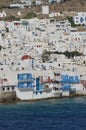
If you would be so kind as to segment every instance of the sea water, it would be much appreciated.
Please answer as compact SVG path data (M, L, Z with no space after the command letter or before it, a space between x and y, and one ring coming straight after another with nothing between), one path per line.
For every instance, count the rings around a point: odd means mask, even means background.
M1 104L0 107L0 130L86 130L86 97L75 97L77 98L73 98L55 99L43 101L32 102L28 102L12 104Z

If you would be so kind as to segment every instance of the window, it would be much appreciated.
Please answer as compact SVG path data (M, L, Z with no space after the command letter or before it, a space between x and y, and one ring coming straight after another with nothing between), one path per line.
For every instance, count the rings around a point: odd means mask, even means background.
M77 16L76 19L79 19Z
M36 92L36 96L38 93L39 92Z
M41 94L42 94L41 90L40 93Z
M7 87L8 92L9 91L9 87Z
M13 85L12 90L14 90L14 86Z
M76 23L79 23L77 20Z
M60 76L60 73L55 74L58 76Z
M3 86L2 90L5 91L5 88Z
M24 67L22 67L22 70L24 70Z
M60 64L57 65L60 67Z
M57 58L54 58L54 61L57 61Z

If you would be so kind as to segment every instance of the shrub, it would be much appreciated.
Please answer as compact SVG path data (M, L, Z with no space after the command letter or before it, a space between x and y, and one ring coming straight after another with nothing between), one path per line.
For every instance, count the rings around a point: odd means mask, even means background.
M45 62L50 60L50 57L49 52L48 54L46 50L44 50L41 57L42 57L42 61Z
M23 18L25 19L29 19L35 17L37 17L36 13L30 12L32 13L25 14L27 15Z
M75 56L79 56L83 55L83 54L77 51L68 52L70 51L65 51L63 54L68 58L74 57Z
M72 27L73 27L77 26L74 24L73 17L68 16L67 18L69 22L70 22Z
M11 15L9 16L8 16L4 18L3 19L7 21L8 20L13 21L20 20L20 18L16 18L15 16Z

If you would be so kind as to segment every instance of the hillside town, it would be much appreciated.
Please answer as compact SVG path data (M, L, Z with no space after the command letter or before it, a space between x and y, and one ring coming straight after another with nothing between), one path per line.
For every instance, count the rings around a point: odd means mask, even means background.
M48 18L39 19L38 17L29 18L25 19L15 20L4 20L4 18L8 16L4 10L0 13L0 18L2 18L0 21L0 99L4 101L9 98L10 100L16 98L20 100L33 100L53 98L60 97L65 97L77 95L86 95L86 12L75 12L72 17L73 23L67 18L63 19L65 17L65 12L49 12L49 6L42 5L42 15L48 15ZM22 16L20 10L16 15ZM82 28L84 30L78 30L78 26ZM62 19L58 20L59 15ZM57 0L58 3L62 1ZM39 0L35 1L39 3Z

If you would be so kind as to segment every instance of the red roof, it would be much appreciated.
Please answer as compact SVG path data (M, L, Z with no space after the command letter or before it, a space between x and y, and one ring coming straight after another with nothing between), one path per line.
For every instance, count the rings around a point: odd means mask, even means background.
M33 59L32 58L32 57L28 55L23 55L25 56L22 56L21 60Z

